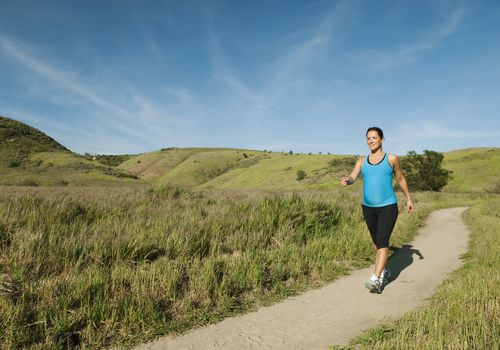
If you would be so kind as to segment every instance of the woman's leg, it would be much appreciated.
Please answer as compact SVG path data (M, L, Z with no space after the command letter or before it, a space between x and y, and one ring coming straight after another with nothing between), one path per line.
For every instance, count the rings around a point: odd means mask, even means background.
M381 272L377 275L376 270L377 272L377 266L380 260L379 253L379 249L377 246L377 239L379 227L379 215L380 213L379 208L363 206L363 215L371 236L373 244L373 248L375 253L375 269L374 273L378 277ZM383 271L383 266L382 269Z
M380 277L385 266L386 266L388 259L388 248L378 248L376 252L375 270L374 273L377 277Z
M388 255L389 239L391 235L397 219L398 213L398 209L397 204L396 204L381 208L382 209L379 215L377 225L377 230L376 243L377 247L375 267L375 275L379 278L383 270L387 263L388 259Z
M378 217L377 213L376 208L364 206L363 204L362 209L363 214L366 224L371 236L374 249L375 253L377 249L376 243L376 239L378 222Z

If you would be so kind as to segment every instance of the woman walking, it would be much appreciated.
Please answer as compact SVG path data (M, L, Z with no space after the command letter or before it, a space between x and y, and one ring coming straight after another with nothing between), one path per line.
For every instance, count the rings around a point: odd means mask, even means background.
M414 207L405 178L401 171L399 161L395 155L384 152L381 145L384 141L383 131L377 127L369 127L366 133L367 144L370 150L370 155L358 159L350 176L341 178L341 185L350 185L354 183L361 171L363 178L363 189L362 212L371 236L376 255L374 272L364 285L372 292L381 293L383 288L387 283L391 273L386 267L388 256L389 239L397 219L398 213L397 200L392 187L393 174L407 199L407 212L412 214Z

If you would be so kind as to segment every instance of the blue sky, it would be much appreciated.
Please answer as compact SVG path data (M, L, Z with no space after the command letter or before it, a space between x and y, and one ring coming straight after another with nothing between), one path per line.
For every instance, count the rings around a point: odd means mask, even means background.
M231 147L281 151L362 154L368 152L363 133L369 126L380 126L386 134L384 150L397 154L428 149L440 151L477 146L500 146L500 1L355 1L124 1L46 1L0 0L0 114L25 122L42 130L75 152L104 153L140 153L167 147Z

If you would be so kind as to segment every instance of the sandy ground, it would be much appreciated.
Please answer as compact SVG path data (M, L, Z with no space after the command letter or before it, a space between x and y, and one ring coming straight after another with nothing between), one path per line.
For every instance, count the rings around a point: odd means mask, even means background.
M469 233L460 215L466 208L453 208L433 212L413 242L404 246L390 257L389 266L393 274L392 280L386 287L382 294L372 294L362 286L372 272L372 268L358 270L322 288L309 291L280 303L244 315L226 319L219 323L193 330L177 337L163 337L153 342L137 346L135 350L152 349L194 349L327 349L329 345L342 345L366 330L385 320L395 319L425 302L447 276L461 265L459 256L466 252Z

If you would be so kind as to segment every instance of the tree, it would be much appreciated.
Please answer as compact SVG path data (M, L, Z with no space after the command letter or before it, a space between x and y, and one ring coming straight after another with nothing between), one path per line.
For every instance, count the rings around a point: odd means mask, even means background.
M303 170L297 170L297 181L301 181L302 180L307 176L305 171Z
M442 153L424 149L423 154L418 154L414 151L409 151L406 157L401 158L401 168L404 174L409 187L413 190L434 191L439 191L446 185L450 177L451 171L441 168L441 164L444 157Z

